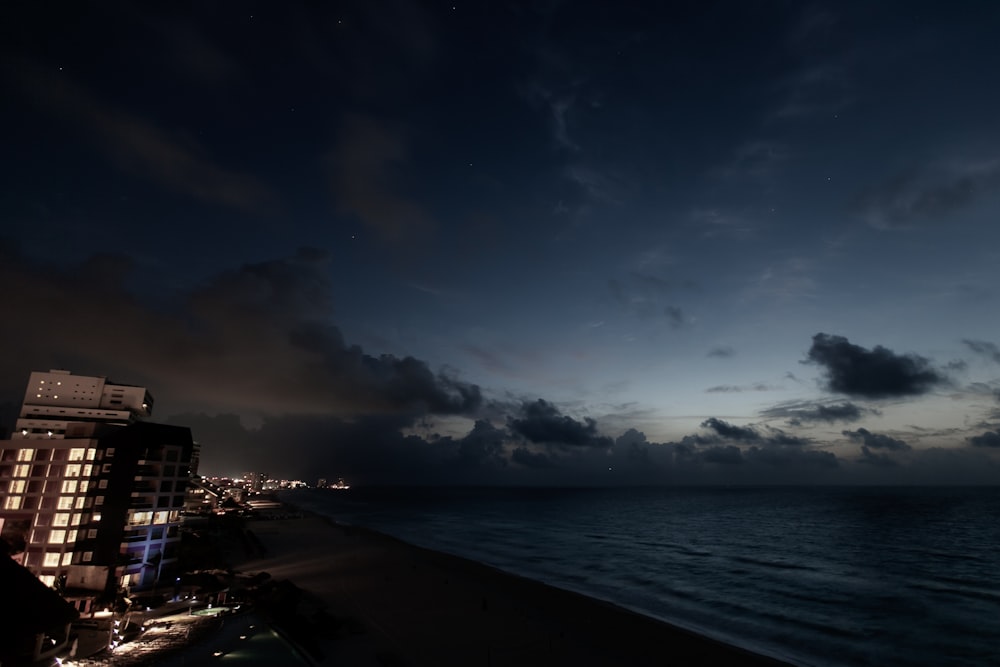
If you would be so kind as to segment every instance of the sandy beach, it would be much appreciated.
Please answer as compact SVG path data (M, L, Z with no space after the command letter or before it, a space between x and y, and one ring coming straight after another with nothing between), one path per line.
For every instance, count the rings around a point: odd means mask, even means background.
M786 665L597 600L512 575L476 562L416 547L373 531L336 525L324 518L308 515L300 518L248 522L247 526L267 548L267 556L235 563L242 572L266 571L275 580L288 580L316 597L312 608L322 605L336 621L328 625L329 633L321 632L322 664L437 666L576 665Z

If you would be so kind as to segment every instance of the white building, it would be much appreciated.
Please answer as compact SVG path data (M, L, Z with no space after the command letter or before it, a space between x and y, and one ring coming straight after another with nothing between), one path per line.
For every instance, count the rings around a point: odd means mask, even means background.
M14 557L50 587L61 579L70 588L147 587L176 561L180 519L194 446L188 429L140 422L152 413L153 400L146 388L112 383L101 377L79 376L57 370L32 373L12 439L0 442L0 489L3 500L0 509L0 527L6 540L24 549Z

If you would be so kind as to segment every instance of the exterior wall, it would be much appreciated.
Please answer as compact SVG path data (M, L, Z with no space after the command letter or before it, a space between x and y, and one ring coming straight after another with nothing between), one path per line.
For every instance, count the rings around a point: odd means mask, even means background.
M25 536L25 550L20 561L50 587L74 561L74 548L77 540L93 522L93 500L89 494L95 468L100 468L98 440L91 439L64 439L40 442L0 441L0 481L0 487L4 492L2 509L5 534L10 535L20 532Z

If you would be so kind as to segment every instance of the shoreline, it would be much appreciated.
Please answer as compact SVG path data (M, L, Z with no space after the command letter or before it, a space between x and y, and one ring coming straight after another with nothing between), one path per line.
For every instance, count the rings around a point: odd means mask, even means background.
M267 547L266 556L234 562L237 570L268 572L274 581L287 580L305 592L311 606L321 606L347 630L319 637L326 660L357 665L590 665L735 665L788 666L792 663L752 651L610 602L507 572L490 565L415 545L366 527L341 524L328 517L296 508L301 517L248 521L248 526Z

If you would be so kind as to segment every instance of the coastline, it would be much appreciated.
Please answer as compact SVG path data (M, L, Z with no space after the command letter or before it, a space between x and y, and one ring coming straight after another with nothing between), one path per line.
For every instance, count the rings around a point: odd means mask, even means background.
M319 638L323 657L318 663L365 665L593 665L756 665L773 667L790 664L742 649L607 602L515 575L478 562L420 547L367 528L341 525L324 516L297 510L301 517L247 522L256 536L267 548L265 556L234 561L234 567L245 572L264 571L276 581L287 580L304 591L311 607L324 610L333 620Z

